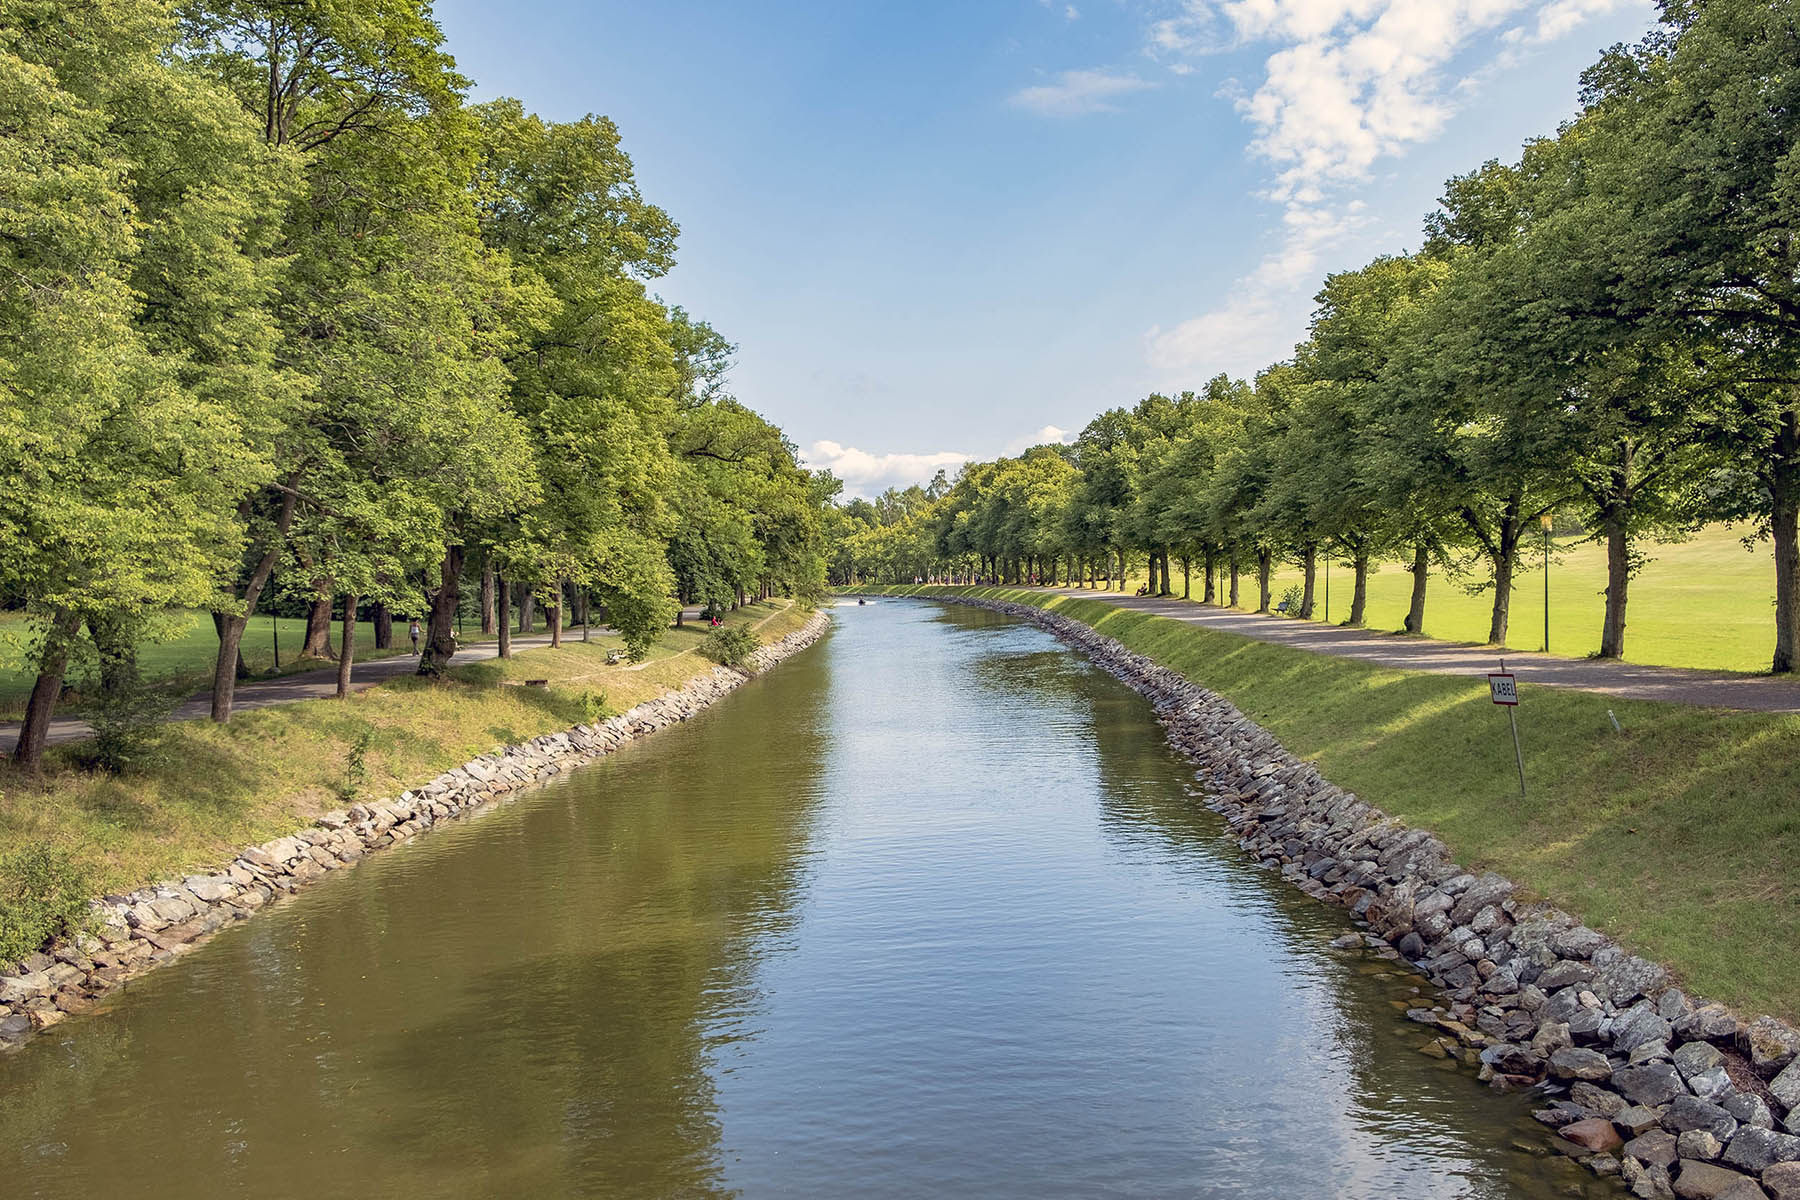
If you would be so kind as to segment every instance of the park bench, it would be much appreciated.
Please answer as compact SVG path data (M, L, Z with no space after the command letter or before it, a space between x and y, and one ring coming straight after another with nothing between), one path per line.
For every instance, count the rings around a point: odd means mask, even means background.
M1276 613L1285 615L1290 612L1291 606L1289 600L1283 600L1275 606L1274 610Z

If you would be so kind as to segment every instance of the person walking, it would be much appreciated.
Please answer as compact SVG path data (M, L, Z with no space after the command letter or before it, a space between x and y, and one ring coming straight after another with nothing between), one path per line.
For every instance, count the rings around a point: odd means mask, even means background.
M412 651L415 656L419 654L420 648L421 626L416 617L410 620L408 631L412 646Z

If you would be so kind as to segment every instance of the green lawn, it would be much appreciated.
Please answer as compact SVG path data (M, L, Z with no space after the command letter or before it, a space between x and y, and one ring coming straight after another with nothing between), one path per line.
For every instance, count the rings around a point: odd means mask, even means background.
M1652 559L1632 583L1627 619L1626 659L1643 663L1737 671L1766 671L1773 652L1773 553L1766 543L1747 551L1739 540L1743 531L1714 526L1685 542L1644 548ZM1565 544L1553 556L1550 568L1550 650L1574 658L1598 652L1606 581L1604 547L1595 543ZM1467 585L1486 578L1480 571L1460 582L1435 572L1428 587L1425 635L1458 642L1485 642L1492 604L1491 591L1469 592ZM1508 645L1519 650L1539 650L1544 634L1544 579L1541 549L1534 543L1514 587ZM1389 563L1371 572L1366 625L1373 630L1400 630L1410 599L1411 577L1400 563ZM1350 566L1340 560L1330 570L1330 619L1341 623L1348 615L1353 582ZM1298 567L1283 567L1275 575L1271 590L1277 601L1285 588L1303 581ZM1241 606L1255 608L1256 590L1253 572L1241 580ZM1316 601L1319 620L1325 618L1325 567L1321 561ZM1178 562L1170 571L1175 591L1182 589ZM1202 584L1196 567L1192 595L1200 596Z
M1490 703L1485 681L1394 670L1256 641L1083 598L1072 599L1021 589L958 589L1044 607L1075 617L1226 697L1335 782L1410 824L1435 831L1471 869L1498 869L1538 896L1548 897L1641 953L1670 965L1697 992L1753 1012L1800 1016L1800 716L1725 712L1526 686L1517 711L1531 795L1520 799L1506 717ZM1625 732L1615 733L1606 715L1611 708Z

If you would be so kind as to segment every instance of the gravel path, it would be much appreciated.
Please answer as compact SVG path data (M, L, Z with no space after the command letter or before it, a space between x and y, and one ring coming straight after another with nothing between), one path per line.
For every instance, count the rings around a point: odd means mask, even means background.
M1498 670L1501 657L1522 683L1568 688L1630 698L1760 712L1800 712L1800 679L1783 678L1645 665L1613 660L1575 659L1426 639L1244 612L1174 598L1134 597L1082 589L1045 589L1076 597L1097 598L1118 606L1214 628L1259 640L1406 670L1477 676Z

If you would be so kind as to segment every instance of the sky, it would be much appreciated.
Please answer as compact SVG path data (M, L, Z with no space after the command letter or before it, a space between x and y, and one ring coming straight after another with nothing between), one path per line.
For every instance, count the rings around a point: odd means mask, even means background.
M1553 131L1575 111L1579 74L1607 45L1638 40L1655 21L1651 0L794 0L790 2L644 0L441 0L436 14L477 100L510 94L550 120L600 113L616 120L645 194L681 224L678 264L653 290L711 324L738 346L730 389L784 429L809 465L834 469L852 496L928 479L935 470L1072 437L1096 413L1158 391L1196 389L1219 372L1246 377L1292 353L1324 275L1414 248L1444 181Z

